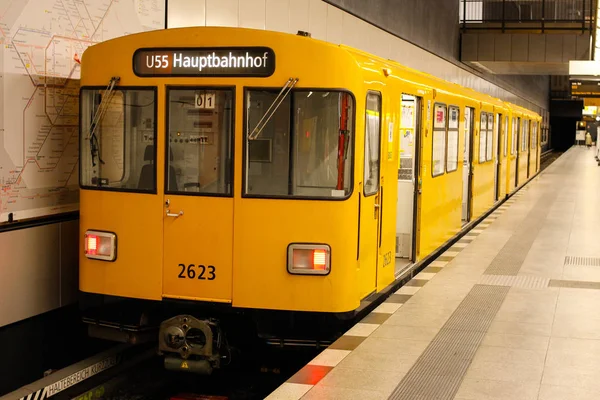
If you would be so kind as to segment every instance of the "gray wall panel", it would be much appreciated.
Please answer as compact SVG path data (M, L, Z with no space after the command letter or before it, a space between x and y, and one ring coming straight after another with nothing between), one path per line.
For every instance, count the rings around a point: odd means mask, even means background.
M76 302L78 290L78 263L77 256L78 220L16 230L0 233L0 312L0 327Z
M324 0L324 1L415 45L471 72L476 71L460 62L459 53L468 54L479 53L480 60L494 60L494 35L481 34L477 36L486 36L483 41L468 42L466 50L464 40L462 51L460 46L459 1L439 0ZM539 111L536 107L547 108L549 103L548 76L542 78L545 83L540 86L538 77L525 76L509 77L482 72L475 73L483 78L503 89L494 91L479 82L475 83L478 79L457 80L455 76L430 71L426 71L456 83L476 89L507 101L512 101L529 108ZM509 44L510 36L506 33L506 40L502 44L502 58L517 55L527 57L530 45L526 35L512 35L514 40ZM533 57L543 59L545 48L536 47ZM511 97L506 91L514 93L527 101ZM423 69L418 66L409 65L414 68ZM531 101L535 106L526 103Z
M326 2L341 8L381 28L414 44L445 58L458 59L459 51L459 1L418 0L326 0Z
M60 298L62 306L76 302L78 298L79 279L78 270L78 254L79 220L61 223L60 232L61 246L60 250L61 260L60 280L61 284L61 289Z

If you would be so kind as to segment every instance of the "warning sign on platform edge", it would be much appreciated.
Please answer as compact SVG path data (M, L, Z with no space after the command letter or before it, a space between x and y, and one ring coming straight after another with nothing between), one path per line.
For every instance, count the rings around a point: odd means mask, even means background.
M20 400L41 400L49 398L83 381L108 369L113 367L118 364L118 355L113 355L68 376L35 392L21 398Z

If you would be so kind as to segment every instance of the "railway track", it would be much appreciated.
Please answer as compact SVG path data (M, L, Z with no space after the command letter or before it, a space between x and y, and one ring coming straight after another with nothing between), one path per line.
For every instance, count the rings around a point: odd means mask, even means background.
M540 155L540 172L542 171L546 168L559 157L564 153L561 151L548 150Z
M162 358L157 355L156 345L140 346L119 345L54 373L0 398L0 400L44 400L50 398L58 400L94 400L98 399L115 400L137 400L141 399L156 400L244 400L263 399L316 355L318 350L304 347L277 349L270 347L251 350L248 355L235 365L223 370L215 370L209 377L188 373L169 371L164 368Z

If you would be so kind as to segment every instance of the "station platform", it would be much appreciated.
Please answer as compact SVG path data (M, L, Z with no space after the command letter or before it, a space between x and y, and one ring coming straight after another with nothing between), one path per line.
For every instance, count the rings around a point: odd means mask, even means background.
M595 161L593 150L574 146L394 294L273 392L267 399L392 399L429 400L436 399L587 400L600 398L600 212L600 168Z

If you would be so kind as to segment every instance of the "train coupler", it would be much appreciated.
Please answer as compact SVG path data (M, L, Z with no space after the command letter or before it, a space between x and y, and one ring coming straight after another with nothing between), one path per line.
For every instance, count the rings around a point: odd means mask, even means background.
M213 369L220 368L223 350L227 350L223 335L218 321L212 319L202 320L189 315L180 315L161 322L159 330L159 341L158 346L159 354L165 354L164 365L166 369L189 372L206 375L211 374Z

